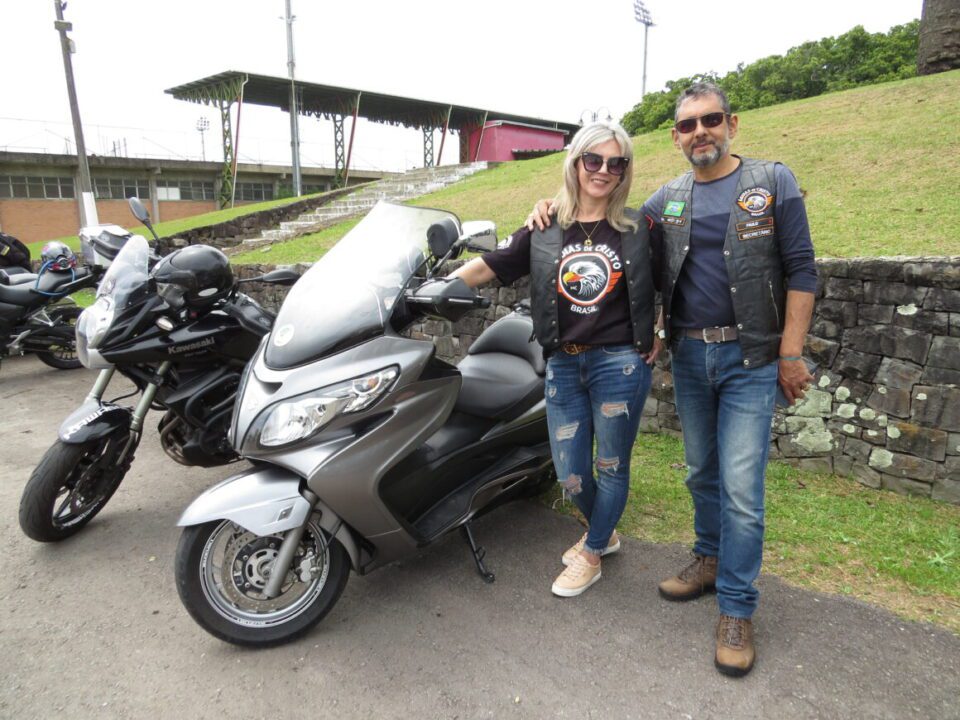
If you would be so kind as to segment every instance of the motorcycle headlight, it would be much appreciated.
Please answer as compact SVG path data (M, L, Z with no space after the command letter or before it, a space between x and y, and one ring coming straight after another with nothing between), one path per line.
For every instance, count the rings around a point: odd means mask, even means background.
M112 324L115 312L114 300L108 295L101 295L94 303L81 313L76 326L77 341L82 341L85 347L96 348Z
M259 444L265 447L274 447L288 444L312 435L339 415L364 410L377 401L389 388L400 372L398 367L392 366L368 375L318 390L312 393L279 403L271 408L260 433Z

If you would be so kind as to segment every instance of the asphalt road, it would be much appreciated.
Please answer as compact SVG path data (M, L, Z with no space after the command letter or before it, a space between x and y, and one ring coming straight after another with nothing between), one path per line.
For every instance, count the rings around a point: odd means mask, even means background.
M625 540L623 552L605 561L603 579L579 599L555 599L548 590L560 567L560 553L581 534L577 524L530 501L506 507L477 522L476 534L498 579L490 586L481 581L459 536L454 534L415 557L362 577L352 576L338 605L316 629L296 643L265 651L242 650L214 639L194 624L180 604L172 579L178 515L196 494L236 469L196 470L179 467L158 449L155 412L130 474L106 509L77 537L56 545L40 545L23 537L16 519L21 488L55 434L60 421L86 395L94 374L51 370L33 358L5 361L0 369L0 439L4 462L0 480L3 551L0 555L0 716L12 718L266 718L289 717L390 718L960 718L960 638L929 625L907 622L861 602L794 589L770 575L761 577L762 607L755 620L759 659L753 674L739 681L718 675L712 664L715 603L711 597L680 605L659 600L655 584L686 561L686 548Z

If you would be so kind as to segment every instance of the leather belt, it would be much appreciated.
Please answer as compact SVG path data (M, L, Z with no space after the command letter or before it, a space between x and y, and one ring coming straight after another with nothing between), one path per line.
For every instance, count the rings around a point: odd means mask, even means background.
M738 329L734 326L727 326L723 327L701 328L689 328L682 330L685 336L701 340L706 343L720 343L732 341L738 339Z
M570 355L576 355L588 351L593 347L592 345L571 343L564 343L561 347L562 351Z

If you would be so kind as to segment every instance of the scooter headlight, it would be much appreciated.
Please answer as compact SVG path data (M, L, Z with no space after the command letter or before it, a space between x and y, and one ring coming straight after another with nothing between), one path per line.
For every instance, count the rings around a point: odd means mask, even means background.
M260 433L259 444L265 447L274 447L288 444L312 435L339 415L365 410L378 400L389 388L400 372L398 367L392 366L368 375L325 388L297 398L279 403L270 409Z
M78 340L82 340L84 345L89 348L96 348L109 329L113 321L115 313L115 305L112 297L108 295L101 295L94 303L81 313L76 326L76 332Z

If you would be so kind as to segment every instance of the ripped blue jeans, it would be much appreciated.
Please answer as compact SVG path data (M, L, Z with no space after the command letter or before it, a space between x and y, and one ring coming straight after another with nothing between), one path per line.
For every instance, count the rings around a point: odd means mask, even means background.
M559 482L590 524L584 549L598 555L605 549L625 506L628 494L630 459L645 401L651 385L651 369L632 345L598 346L574 356L559 351L550 356L547 364L546 407L552 454ZM597 453L595 464L593 457L594 437L596 441Z

